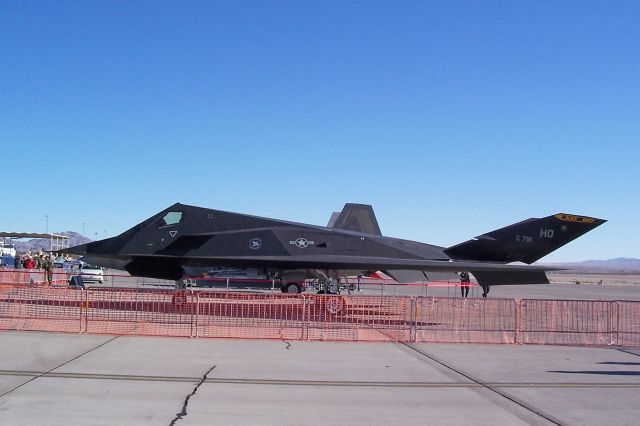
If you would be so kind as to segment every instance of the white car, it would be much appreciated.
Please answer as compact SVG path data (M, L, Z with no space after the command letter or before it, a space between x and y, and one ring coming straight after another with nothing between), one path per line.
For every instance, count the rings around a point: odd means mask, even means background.
M104 279L103 268L98 266L93 265L86 263L81 263L79 270L79 274L85 282L93 281L97 281L99 283L103 283Z

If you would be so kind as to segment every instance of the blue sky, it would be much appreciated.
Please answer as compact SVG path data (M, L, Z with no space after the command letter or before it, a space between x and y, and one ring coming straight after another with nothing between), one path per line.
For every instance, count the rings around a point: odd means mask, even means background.
M640 144L640 3L633 1L438 1L276 1L268 2L16 1L0 3L0 135L6 199L0 212L0 229L8 231L45 231L47 213L50 231L83 230L91 238L116 235L175 202L323 225L346 201L373 204L384 234L448 246L522 219L566 212L605 218L610 222L545 258L548 262L640 256L639 214Z

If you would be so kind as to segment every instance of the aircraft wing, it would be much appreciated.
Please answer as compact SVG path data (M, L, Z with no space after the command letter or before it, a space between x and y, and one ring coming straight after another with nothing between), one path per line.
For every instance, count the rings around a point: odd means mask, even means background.
M450 272L469 271L477 278L484 273L493 280L492 284L535 284L548 283L545 271L558 269L554 268L523 265L508 265L497 263L461 261L450 261L359 256L324 255L272 256L191 256L178 258L167 255L138 255L132 254L133 261L127 266L127 270L135 275L142 268L151 263L157 264L161 261L167 266L174 262L203 266L219 266L249 268L274 268L286 270L301 269L320 269L369 271L395 269L441 272Z

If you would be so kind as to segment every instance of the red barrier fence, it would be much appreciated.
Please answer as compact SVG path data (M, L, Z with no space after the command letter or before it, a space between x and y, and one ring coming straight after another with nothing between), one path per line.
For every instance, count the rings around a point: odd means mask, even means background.
M526 343L551 344L602 345L614 344L616 302L604 301L560 300L521 300L520 307L519 341Z
M45 271L41 269L28 270L22 269L7 269L5 270L0 270L0 285L21 285L44 286L50 285ZM55 268L52 272L51 276L52 280L51 285L67 285L68 275L61 269Z
M616 301L615 304L616 315L613 330L615 330L615 339L612 343L619 346L631 346L640 347L640 302L636 301Z
M512 343L640 346L640 302L612 301L527 300L382 296L348 296L301 294L256 294L183 290L167 291L106 288L82 290L31 286L0 285L0 329L188 337L209 337L333 341L467 342L472 343Z
M516 343L516 334L517 302L512 299L485 299L420 297L415 300L416 309L414 318L415 336L413 341L420 342L455 342L478 343Z
M0 289L0 329L40 331L75 332L82 332L82 321L83 317L82 306L84 296L81 292L54 288L31 286L10 286L2 285Z

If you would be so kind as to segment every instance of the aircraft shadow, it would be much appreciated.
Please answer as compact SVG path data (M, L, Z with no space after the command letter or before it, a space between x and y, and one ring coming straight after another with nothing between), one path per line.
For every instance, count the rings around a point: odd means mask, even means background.
M636 366L640 366L640 362L601 362L597 364L612 365L621 365Z
M640 376L640 371L597 371L593 370L589 371L589 370L578 371L556 370L551 370L547 372L553 373L574 374L604 375L619 376Z

